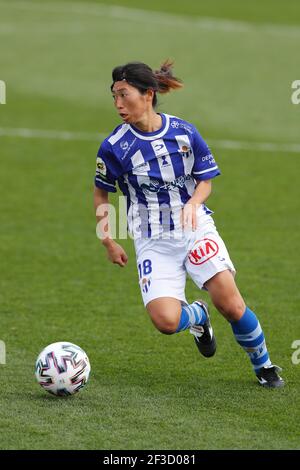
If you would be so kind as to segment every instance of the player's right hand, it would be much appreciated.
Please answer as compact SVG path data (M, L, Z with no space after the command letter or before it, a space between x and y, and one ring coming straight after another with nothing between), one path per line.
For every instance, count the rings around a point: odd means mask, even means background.
M108 245L106 245L107 252L107 256L110 261L115 264L117 264L121 267L123 267L127 264L128 258L128 257L125 251L119 244L114 241Z

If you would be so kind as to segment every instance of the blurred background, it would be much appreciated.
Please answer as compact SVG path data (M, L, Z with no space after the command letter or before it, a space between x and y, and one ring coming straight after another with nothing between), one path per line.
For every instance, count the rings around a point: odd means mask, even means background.
M170 1L118 0L108 1L0 0L0 79L6 83L6 104L0 105L0 339L5 341L7 352L6 365L0 365L2 389L0 422L7 431L0 438L0 448L293 448L299 445L293 430L299 423L299 369L291 362L292 342L300 338L299 301L299 205L300 105L291 104L292 82L300 78L300 5L298 0L251 0ZM224 320L214 310L213 315L220 353L210 364L201 362L188 335L165 338L154 330L144 310L139 290L133 247L130 239L122 242L130 257L128 266L123 271L107 262L105 252L96 238L92 197L96 153L103 138L119 124L110 93L112 67L134 60L143 61L156 69L166 57L175 60L174 73L186 84L182 90L159 98L158 111L176 115L194 123L211 148L223 174L215 180L208 206L215 211L215 220L238 271L237 282L250 307L257 311L265 330L274 362L284 367L289 387L280 395L270 398L255 389L252 372L246 358L238 348ZM64 340L73 341L88 351L93 373L88 390L71 402L48 399L35 383L32 371L36 355L49 343ZM195 285L187 280L187 295L190 301L200 296ZM206 396L206 407L195 407L200 391ZM264 410L271 405L275 413L266 418ZM59 422L54 433L53 424L59 416ZM111 197L116 204L119 194Z

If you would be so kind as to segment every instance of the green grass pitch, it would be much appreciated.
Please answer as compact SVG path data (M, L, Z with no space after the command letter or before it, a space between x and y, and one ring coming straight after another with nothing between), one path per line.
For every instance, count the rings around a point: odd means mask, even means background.
M300 339L299 294L299 233L300 107L291 103L291 83L299 77L300 2L289 0L290 11L278 1L251 1L246 5L234 0L192 1L135 1L113 1L120 7L112 9L111 2L9 1L0 0L0 79L6 82L8 104L0 105L0 263L0 339L6 343L6 365L0 364L0 449L299 449L300 366L291 362L293 340ZM286 388L276 391L262 389L257 385L247 357L236 343L227 322L212 307L212 319L218 343L217 356L208 360L199 356L189 332L166 337L154 329L142 305L131 239L121 242L130 256L126 269L109 264L96 236L92 198L95 157L102 135L111 131L119 123L109 92L112 66L131 60L141 60L155 67L168 56L176 60L176 74L186 82L183 90L161 98L159 109L194 122L211 146L223 174L216 179L208 205L215 211L215 220L238 271L237 283L248 304L258 315L265 332L272 361L283 368ZM92 367L90 382L77 396L61 400L48 394L35 382L34 365L38 353L49 343L63 340L79 344L89 355ZM202 296L191 280L187 281L187 298L191 301ZM74 132L74 139L62 139L62 131ZM37 130L54 130L54 134L33 134ZM21 129L29 129L28 137L20 137Z

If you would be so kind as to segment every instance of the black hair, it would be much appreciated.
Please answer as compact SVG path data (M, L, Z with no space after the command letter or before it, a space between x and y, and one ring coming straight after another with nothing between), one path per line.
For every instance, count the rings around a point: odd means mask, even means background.
M152 70L147 64L140 62L132 62L113 68L112 75L113 82L111 86L112 91L115 82L124 80L125 81L132 86L138 89L142 94L146 93L148 89L152 89L154 93L152 104L154 108L157 103L157 93L167 93L173 89L181 88L183 84L181 80L173 76L172 71L173 62L166 60L161 66L159 70Z

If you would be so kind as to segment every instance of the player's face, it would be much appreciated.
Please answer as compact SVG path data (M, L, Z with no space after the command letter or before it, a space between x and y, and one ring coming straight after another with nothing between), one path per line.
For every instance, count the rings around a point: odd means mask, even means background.
M146 94L141 94L138 89L130 85L124 81L119 81L114 84L112 91L114 102L116 108L118 113L124 122L134 124L140 121L145 112L152 106L152 99L153 93L150 89Z

